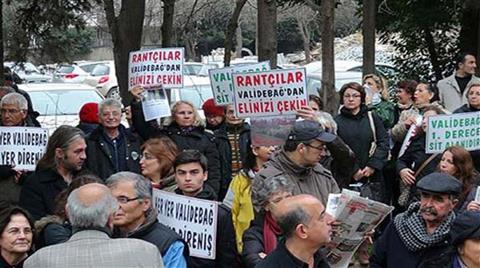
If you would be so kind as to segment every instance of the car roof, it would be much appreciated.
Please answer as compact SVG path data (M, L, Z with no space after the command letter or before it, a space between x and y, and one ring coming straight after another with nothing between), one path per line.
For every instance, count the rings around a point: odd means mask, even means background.
M30 83L26 84L18 84L19 88L28 92L29 91L43 91L50 90L48 91L75 90L83 90L87 91L91 90L95 90L95 88L85 84L55 83Z

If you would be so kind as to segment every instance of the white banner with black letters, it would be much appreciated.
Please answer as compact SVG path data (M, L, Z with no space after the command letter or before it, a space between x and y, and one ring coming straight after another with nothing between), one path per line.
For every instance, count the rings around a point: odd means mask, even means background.
M14 166L15 170L26 170L31 171L35 170L36 164L42 157L46 149L48 141L48 130L43 128L31 127L0 127L0 165L10 165Z

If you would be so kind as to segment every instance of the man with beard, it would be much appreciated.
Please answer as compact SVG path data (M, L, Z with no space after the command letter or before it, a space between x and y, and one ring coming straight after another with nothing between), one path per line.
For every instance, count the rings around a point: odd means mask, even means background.
M450 227L455 217L453 210L458 201L457 197L462 189L462 183L450 175L442 173L431 173L420 180L416 186L420 192L421 198L419 202L412 203L409 207L406 212L397 215L374 245L374 252L370 260L370 267L387 267L392 268L399 267L443 267L439 262L445 254L448 254L450 241L449 240Z
M324 168L319 162L324 156L326 148L325 143L333 142L337 137L333 134L324 131L323 127L320 126L318 122L306 120L296 121L282 149L270 160L265 164L263 169L258 172L255 179L263 179L274 176L282 175L291 180L294 185L294 194L309 194L318 198L323 204L327 204L329 193L337 193L340 191L338 186L330 171Z
M55 199L58 194L67 187L77 173L81 170L86 158L86 145L83 132L79 129L71 126L63 125L56 129L48 141L47 148L45 154L38 162L35 172L27 178L22 188L20 195L20 206L28 210L36 221L46 215L52 215L56 206Z

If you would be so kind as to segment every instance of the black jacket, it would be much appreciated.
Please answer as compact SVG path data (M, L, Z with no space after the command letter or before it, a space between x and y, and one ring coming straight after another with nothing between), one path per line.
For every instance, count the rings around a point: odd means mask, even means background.
M303 268L308 267L308 264L295 257L292 253L289 252L284 243L279 243L274 251L273 251L261 261L257 264L256 268ZM314 255L314 263L313 268L326 268L330 267L328 263L319 250Z
M76 127L82 130L83 131L85 135L89 135L91 133L100 125L98 124L92 123L88 123L80 122Z
M251 222L250 227L244 232L243 237L243 246L242 259L243 263L246 268L253 268L262 260L258 254L264 252L265 252L263 239L263 235L264 213L256 213L254 218Z
M243 124L236 125L226 124L227 138L229 134L230 135L234 135L236 137L235 140L239 144L236 144L238 147L238 152L236 152L239 155L235 156L241 161L246 157L247 153L250 148L248 148L248 144L250 144L250 140L251 138L250 133L251 133L250 129L250 125L248 123L244 122ZM232 149L232 153L235 153L234 151L235 149L235 144L231 144L230 144ZM232 172L234 173L240 171L241 166L239 170L233 170Z
M126 161L126 170L116 170L111 155L112 153L103 136L103 127L99 126L86 138L87 148L86 168L98 176L103 180L106 180L112 174L122 171L130 171L136 173L140 173L140 164L139 164L141 152L140 150L141 142L140 138L136 135L130 132L120 125L120 135L123 135L123 142L121 143L125 152L124 159L119 161ZM118 155L117 157L122 157L122 155Z
M324 167L332 172L332 175L340 188L347 187L355 171L354 168L355 158L355 154L345 142L338 136L334 141L330 143L326 143L330 155L321 160L320 162Z
M445 259L445 255L449 255L450 250L449 246L450 242L446 239L430 247L420 251L414 252L410 251L405 245L398 234L394 224L390 223L380 237L375 241L373 253L370 259L370 268L382 268L386 267L391 268L402 268L406 267L413 268L417 267L434 268L445 267L440 265L439 260Z
M219 204L218 209L217 227L216 246L216 259L214 260L204 259L195 257L191 257L192 268L228 268L235 267L236 251L236 246L235 233L230 210L222 204ZM215 200L216 195L209 187L204 187L203 191L198 194L195 198L210 200ZM183 194L180 189L174 190L178 194Z
M56 206L55 199L60 192L68 187L68 186L63 177L54 170L50 169L43 169L45 170L36 171L26 179L21 191L19 204L28 211L35 220L38 220L44 216L53 214Z
M222 122L221 124L215 127L211 126L207 124L207 129L213 131L215 139L214 138L215 142L219 155L221 177L220 186L220 190L218 193L218 200L223 200L224 197L229 187L230 183L232 179L232 168L231 164L232 160L232 151L230 143L228 139L225 122Z
M356 159L353 173L367 166L376 169L372 179L377 181L382 179L382 170L387 160L389 148L387 133L380 118L375 115L375 113L372 113L376 135L376 149L372 157L369 156L371 145L374 139L368 115L368 111L366 106L362 105L359 112L354 116L349 110L344 107L341 110L340 114L335 117L338 126L337 133L350 148L355 153Z

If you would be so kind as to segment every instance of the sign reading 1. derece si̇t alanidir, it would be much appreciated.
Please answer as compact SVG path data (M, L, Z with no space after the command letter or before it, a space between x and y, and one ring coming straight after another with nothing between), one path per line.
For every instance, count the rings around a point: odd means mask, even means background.
M13 165L15 170L26 170L31 171L35 170L36 164L42 157L46 149L48 141L48 131L47 129L32 127L0 127L0 165Z
M218 202L188 197L154 189L153 192L153 204L157 212L159 221L173 230L182 237L183 240L188 244L191 256L208 259L215 259L217 226Z
M161 85L165 88L179 88L183 87L183 72L184 52L184 48L163 48L159 49L134 51L129 53L129 75L128 79L129 83L129 87L137 86L150 87Z
M476 112L474 113L463 113L448 115L442 115L432 116L428 118L428 128L426 140L426 153L438 153L442 152L447 148L455 145L460 146L469 151L480 149L480 112Z
M306 87L306 83L305 68L300 69L280 70L275 70L263 72L245 73L233 73L234 91L234 102L236 115L241 118L296 114L296 110L308 105L308 95Z
M267 71L271 69L269 61L265 61L263 62L255 63L246 65L213 69L209 69L209 75L215 103L217 105L224 105L233 104L233 87L232 74L242 72L252 72Z

